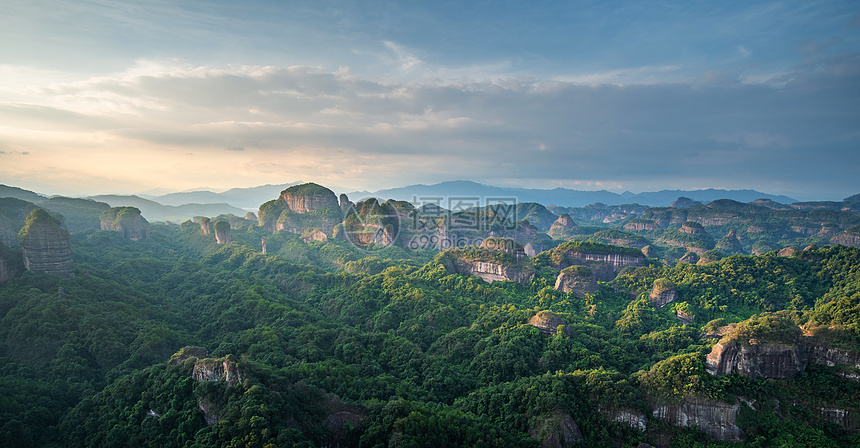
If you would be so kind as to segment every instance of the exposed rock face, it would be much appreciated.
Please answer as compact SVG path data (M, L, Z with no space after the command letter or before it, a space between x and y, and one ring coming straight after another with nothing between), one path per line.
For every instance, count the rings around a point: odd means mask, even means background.
M254 222L255 224L258 220L257 215L252 212L248 212L244 217L245 220Z
M662 278L655 280L649 298L654 305L659 308L677 299L678 293L676 286L669 280L665 278Z
M545 310L539 312L529 320L529 324L539 329L544 336L551 336L556 334L560 325L565 325L564 331L566 335L570 336L572 332L566 325L565 321L554 313Z
M741 344L735 341L728 342L722 341L716 344L706 358L705 368L710 375L723 375L731 373L736 373L751 378L762 378L781 379L797 377L806 367L808 360L806 348L803 344L781 344L772 342L762 343L750 340L756 344Z
M787 257L793 256L795 253L799 251L799 248L792 246L793 247L789 247L781 249L777 254L778 256Z
M25 225L19 233L23 254L24 265L27 270L52 274L64 277L74 277L74 266L68 233L60 228L60 222L41 209L36 208L28 216Z
M687 312L680 310L676 310L675 315L678 320L682 325L687 325L695 323L695 316Z
M281 192L281 197L286 203L290 210L296 213L309 213L328 208L341 208L338 199L332 191L317 184L310 183L300 185L292 186Z
M457 273L477 276L490 283L494 281L512 281L520 283L527 283L534 276L534 272L530 270L524 270L516 265L510 265L498 263L490 261L482 261L478 260L470 261L457 259L455 262L455 272Z
M564 448L584 439L576 423L569 414L560 412L555 412L550 416L529 426L528 432L529 436L541 441L541 448Z
M739 403L731 404L711 399L692 396L686 398L678 405L668 405L658 402L653 408L652 415L656 418L675 426L689 427L694 425L713 438L721 441L740 442L743 438L743 432L736 424L737 413L740 408Z
M660 227L658 223L652 220L644 219L639 218L627 223L622 227L626 230L641 231L645 231L658 230Z
M208 426L213 426L218 423L221 419L221 417L215 408L214 404L207 399L199 398L198 401L198 408L203 412L204 416L204 420Z
M851 246L860 247L860 234L854 233L850 231L850 229L838 234L830 239L830 242L834 244L839 244L847 246Z
M701 202L692 200L692 199L685 197L680 197L673 201L670 205L670 207L678 209L692 207L690 206L701 204Z
M851 366L860 370L860 352L856 352L848 350L828 346L824 344L812 344L808 346L808 362L829 366Z
M574 221L569 215L565 213L560 216L551 226L547 234L553 238L558 239L566 239L576 234L578 230L578 227Z
M225 221L217 221L213 226L217 244L221 245L226 244L232 241L231 233L230 232L231 228L229 223Z
M204 235L210 235L212 232L212 224L210 218L206 217L203 217L200 222L200 226L202 231Z
M657 256L657 252L651 245L647 245L641 249L644 255L648 258L653 258Z
M102 230L116 231L124 237L134 241L142 239L148 239L150 235L150 226L146 219L141 216L140 210L134 207L113 207L100 215L100 222Z
M328 240L328 238L321 230L315 229L305 233L302 237L302 240L307 243L314 241L319 241L324 242Z
M346 214L349 209L355 206L354 205L350 200L349 200L347 195L342 193L339 197L339 205L343 213Z
M583 297L587 294L593 294L599 289L599 285L595 279L591 269L584 266L574 266L565 269L560 272L555 283L555 289L564 292L571 292L578 297Z
M634 429L644 432L647 430L647 416L641 412L630 409L621 408L615 409L608 409L600 408L599 412L608 420L627 425Z
M842 428L842 430L850 434L857 433L860 428L860 414L855 410L832 406L830 407L817 407L813 409L814 414L823 420L830 422Z
M223 378L225 382L228 386L234 386L243 380L231 356L225 358L212 358L198 359L192 371L192 377L195 381L202 382L211 382L218 381Z
M13 250L7 247L0 241L0 283L7 281L23 272L24 268L23 263L23 259L21 253Z
M690 234L701 234L706 233L702 225L698 223L694 222L685 222L679 230L680 232Z

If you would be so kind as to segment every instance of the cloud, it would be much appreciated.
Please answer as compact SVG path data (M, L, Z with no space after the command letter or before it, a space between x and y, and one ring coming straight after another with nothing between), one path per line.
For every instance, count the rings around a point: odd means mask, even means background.
M749 83L737 73L717 72L687 82L656 82L651 75L676 71L674 66L632 68L543 79L531 77L428 79L417 81L382 81L363 78L342 67L331 73L319 67L234 66L212 67L165 61L156 63L143 61L121 73L29 88L30 103L0 103L1 131L12 136L15 147L57 151L46 143L39 145L37 133L52 133L58 147L128 148L139 148L165 160L205 150L212 167L241 166L242 175L290 176L386 185L459 178L510 182L514 179L553 179L564 184L608 182L629 187L646 182L672 182L681 175L700 178L703 186L725 187L734 182L750 186L750 182L792 182L818 186L856 184L860 135L856 106L860 101L860 62L858 56L848 54L835 58L811 60L784 73ZM411 54L393 44L391 48L409 71Z

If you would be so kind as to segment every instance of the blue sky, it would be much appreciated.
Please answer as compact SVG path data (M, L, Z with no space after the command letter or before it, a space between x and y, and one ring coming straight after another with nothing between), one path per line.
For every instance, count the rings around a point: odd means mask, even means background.
M444 2L150 2L7 0L0 22L0 182L50 193L82 194L235 187L306 180L353 189L370 189L462 179L507 186L645 191L658 189L749 188L805 199L839 199L860 191L860 4L851 1L711 2Z

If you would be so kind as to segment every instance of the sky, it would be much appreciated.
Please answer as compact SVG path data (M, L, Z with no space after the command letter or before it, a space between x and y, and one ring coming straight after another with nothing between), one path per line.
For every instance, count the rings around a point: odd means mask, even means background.
M181 191L204 188L214 191L303 180L359 191L462 179L500 186L643 192L665 189L752 189L807 200L839 200L860 191L860 4L856 0L836 1L324 1L89 1L5 0L0 22L0 182L48 194L76 195Z

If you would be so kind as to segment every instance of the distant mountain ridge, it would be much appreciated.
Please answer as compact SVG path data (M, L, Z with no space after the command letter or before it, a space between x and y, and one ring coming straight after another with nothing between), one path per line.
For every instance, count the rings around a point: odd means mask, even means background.
M575 190L562 188L544 189L511 188L490 186L468 181L452 181L429 185L420 184L397 188L385 189L372 192L358 192L346 193L351 198L358 199L369 196L380 198L423 202L435 197L451 198L462 197L474 197L490 199L516 198L516 202L535 202L546 205L554 205L568 207L581 207L596 203L602 203L608 205L616 205L636 203L653 207L667 207L676 199L681 196L705 203L718 199L730 199L742 202L751 202L757 199L767 199L780 203L789 204L797 201L792 198L781 195L773 195L753 190L727 190L715 189L693 190L666 190L638 193L625 192L620 194L604 190L591 191Z

